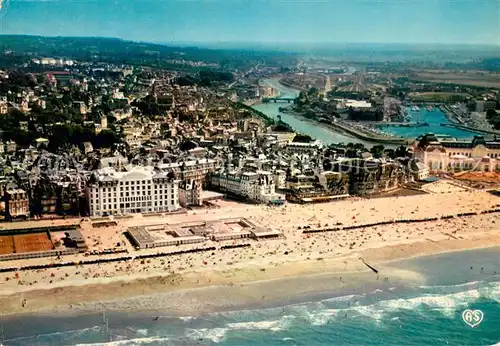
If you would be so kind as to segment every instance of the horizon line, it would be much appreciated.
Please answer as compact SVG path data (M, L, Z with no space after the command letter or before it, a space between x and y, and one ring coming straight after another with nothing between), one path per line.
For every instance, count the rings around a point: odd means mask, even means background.
M270 45L275 45L279 46L288 45L293 45L297 46L302 45L395 45L418 46L447 45L445 46L479 46L500 48L500 44L486 43L462 42L382 42L344 41L259 41L185 41L181 40L175 41L141 40L112 36L88 36L66 35L49 35L27 34L5 33L0 33L0 36L17 36L36 37L59 38L96 38L113 39L117 40L141 43L146 43L162 45L199 45L203 46L212 45L251 45L249 46L261 45L265 46Z

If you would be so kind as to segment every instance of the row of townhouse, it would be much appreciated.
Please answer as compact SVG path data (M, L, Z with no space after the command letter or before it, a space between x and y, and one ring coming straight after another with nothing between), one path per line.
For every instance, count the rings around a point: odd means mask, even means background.
M210 174L209 181L210 186L218 190L259 202L263 203L267 203L279 200L284 200L285 197L275 192L275 182L271 173L266 171L259 171L255 172L225 172Z

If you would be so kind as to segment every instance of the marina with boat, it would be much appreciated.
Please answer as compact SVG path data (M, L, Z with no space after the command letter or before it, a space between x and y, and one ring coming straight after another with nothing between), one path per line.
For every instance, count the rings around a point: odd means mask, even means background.
M437 104L427 104L403 103L401 108L400 121L392 121L388 122L380 121L353 121L337 119L336 121L315 121L305 118L300 115L286 110L282 103L271 102L253 105L252 107L275 119L280 115L283 120L290 125L298 132L310 135L313 138L322 140L325 144L345 142L362 143L369 146L378 143L399 145L413 141L416 137L429 132L445 135L455 138L471 138L479 132L463 127L455 126L457 122L451 120L449 112L451 106L445 106ZM277 94L284 97L298 97L299 90L286 87L280 84L278 79L271 78L262 81L277 90Z

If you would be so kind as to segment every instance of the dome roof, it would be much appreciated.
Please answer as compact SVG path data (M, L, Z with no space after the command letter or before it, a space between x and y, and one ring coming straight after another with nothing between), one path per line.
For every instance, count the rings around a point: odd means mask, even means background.
M472 141L472 146L474 147L478 145L481 145L486 146L486 142L483 136L474 136L473 140Z

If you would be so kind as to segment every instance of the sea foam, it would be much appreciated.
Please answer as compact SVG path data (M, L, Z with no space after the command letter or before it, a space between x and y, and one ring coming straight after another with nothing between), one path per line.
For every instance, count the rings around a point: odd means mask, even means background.
M154 345L163 344L170 339L166 337L150 337L146 338L137 338L125 340L111 341L109 342L85 344L76 344L76 346L126 346L131 345L129 346L140 345Z
M251 330L263 330L278 331L285 330L287 326L286 322L291 316L284 316L282 319L278 320L269 321L247 322L228 323L227 325L230 329Z
M180 317L177 317L181 320L185 322L189 322L193 320L196 317L190 316L184 316Z
M193 340L209 340L215 343L218 343L224 340L227 332L230 328L203 328L199 329L187 329L187 337Z
M298 316L307 321L312 325L324 325L335 319L352 317L357 315L369 318L374 320L378 323L382 321L387 314L392 314L397 311L408 310L424 313L423 307L429 308L447 317L453 317L458 310L481 298L484 298L499 301L500 297L500 283L490 283L485 287L459 292L444 294L434 294L428 293L414 297L383 300L370 304L362 304L358 301L353 305L341 308L318 308L322 305L315 303L312 305L304 304L296 307L295 309ZM342 299L335 298L335 301L348 301L355 297L361 297L352 295ZM465 287L470 286L477 282L460 285ZM330 302L333 300L329 299L322 302ZM456 285L448 288L460 287Z
M475 285L481 282L479 281L471 281L473 282L469 282L455 285L445 285L427 286L419 286L419 288L426 289L438 289L440 288L445 289L449 289L453 287L463 287Z

